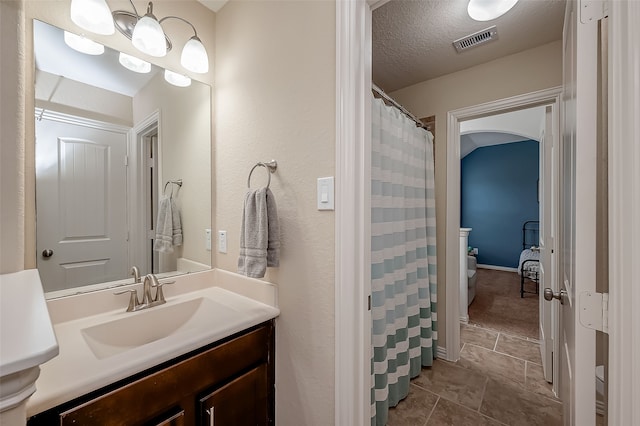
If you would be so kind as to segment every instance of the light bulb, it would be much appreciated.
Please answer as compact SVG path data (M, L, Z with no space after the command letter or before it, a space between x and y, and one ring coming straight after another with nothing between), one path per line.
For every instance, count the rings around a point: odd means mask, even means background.
M119 55L119 63L126 68L132 71L139 73L149 73L151 69L151 65L150 63L130 55L121 52Z
M97 34L106 35L114 34L115 28L111 12L105 0L71 0L70 14L71 20L80 27L86 30Z
M147 14L138 20L134 28L132 36L132 43L136 48L142 52L155 57L162 57L166 55L167 51L165 36L164 32L160 24L152 12L152 3L150 2L148 6Z
M182 87L187 87L191 85L191 80L189 77L173 72L169 70L165 70L164 77L167 82L175 86Z
M208 56L205 48L200 39L195 35L184 45L181 56L181 64L188 70L197 73L207 73L209 69L209 65Z
M64 40L67 45L73 49L77 51L85 54L94 55L99 55L103 54L105 49L104 46L91 40L81 36L65 31L64 32Z
M495 19L501 16L514 7L518 0L470 0L467 9L469 16L476 21L487 21Z

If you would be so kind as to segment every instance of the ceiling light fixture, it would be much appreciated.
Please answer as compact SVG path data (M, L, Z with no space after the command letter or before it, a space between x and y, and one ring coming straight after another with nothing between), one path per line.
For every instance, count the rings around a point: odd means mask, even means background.
M126 68L137 73L149 73L151 70L151 65L150 63L133 56L121 52L119 55L119 63Z
M467 9L469 16L476 21L487 21L495 19L507 13L510 9L514 7L518 0L470 0Z
M66 45L75 50L82 53L92 55L99 55L103 54L105 49L104 46L91 40L81 36L65 31L64 32L64 40Z
M115 24L115 28L129 39L136 48L146 54L156 57L164 57L172 48L171 41L164 31L161 24L168 19L177 19L189 25L195 34L186 42L181 54L181 63L184 68L195 73L205 73L209 71L209 59L205 48L198 36L195 27L186 19L176 16L168 16L158 20L153 13L153 3L149 2L145 16L140 16L132 0L129 0L134 12L119 10L108 13L112 16L111 25ZM101 34L107 34L97 31L99 27L90 25L83 26L79 22L91 21L98 4L102 5L109 11L108 6L104 0L72 0L72 18L76 24L89 31ZM101 13L105 12L102 7Z
M176 73L169 70L165 69L164 76L165 80L169 83L175 86L182 87L187 87L191 85L191 79L188 77L181 74Z

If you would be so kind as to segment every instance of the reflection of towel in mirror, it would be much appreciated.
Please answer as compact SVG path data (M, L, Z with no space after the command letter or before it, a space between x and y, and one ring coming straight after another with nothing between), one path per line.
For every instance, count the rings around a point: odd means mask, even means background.
M180 213L172 197L165 197L160 200L158 211L153 250L163 253L173 253L173 246L181 246L183 241L181 224Z
M240 242L240 254L238 262L238 272L247 276L257 278L264 277L267 267L279 267L279 247L280 249L278 215L274 195L267 187L256 190L249 190L245 196Z

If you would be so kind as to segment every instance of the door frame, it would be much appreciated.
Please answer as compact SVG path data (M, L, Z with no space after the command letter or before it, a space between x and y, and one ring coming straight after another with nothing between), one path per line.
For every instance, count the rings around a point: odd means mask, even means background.
M640 256L640 248L637 243L640 239L640 137L640 83L637 78L640 73L640 30L637 24L640 20L640 2L609 1L609 64L608 69L609 121L608 125L609 167L609 367L607 379L608 389L608 425L640 424L640 370L636 361L640 355L640 311L640 291L637 268L637 260Z
M559 112L562 91L561 87L547 89L488 102L473 106L452 110L447 113L447 149L446 218L455 218L460 216L460 122L468 120L541 105L549 105L553 106L554 132L554 137L556 141L559 134ZM460 326L459 303L460 289L459 264L460 260L459 245L459 221L449 219L446 224L446 274L447 278L446 293L446 360L458 361L460 352ZM557 370L554 359L554 375ZM558 382L554 377L554 383Z
M129 195L128 199L130 219L129 235L130 243L129 267L136 265L143 271L151 272L147 254L149 247L149 239L147 233L145 218L150 214L147 199L145 195L146 179L145 172L146 168L143 163L146 159L145 152L145 137L157 128L158 140L158 150L160 150L162 138L161 114L160 110L156 110L138 123L131 129L128 167L131 178L129 186ZM161 164L155 164L159 178L161 175ZM161 158L160 153L155 158Z

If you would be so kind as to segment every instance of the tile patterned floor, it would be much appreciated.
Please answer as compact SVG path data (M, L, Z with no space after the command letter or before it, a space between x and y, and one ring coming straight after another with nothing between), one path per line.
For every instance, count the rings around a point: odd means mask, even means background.
M414 426L521 425L542 425L549 426L562 424L562 404L553 395L550 384L543 379L539 347L535 340L508 335L503 333L474 326L462 325L461 330L462 345L460 359L456 364L436 359L433 367L423 369L420 375L412 381L409 396L389 412L388 426Z

